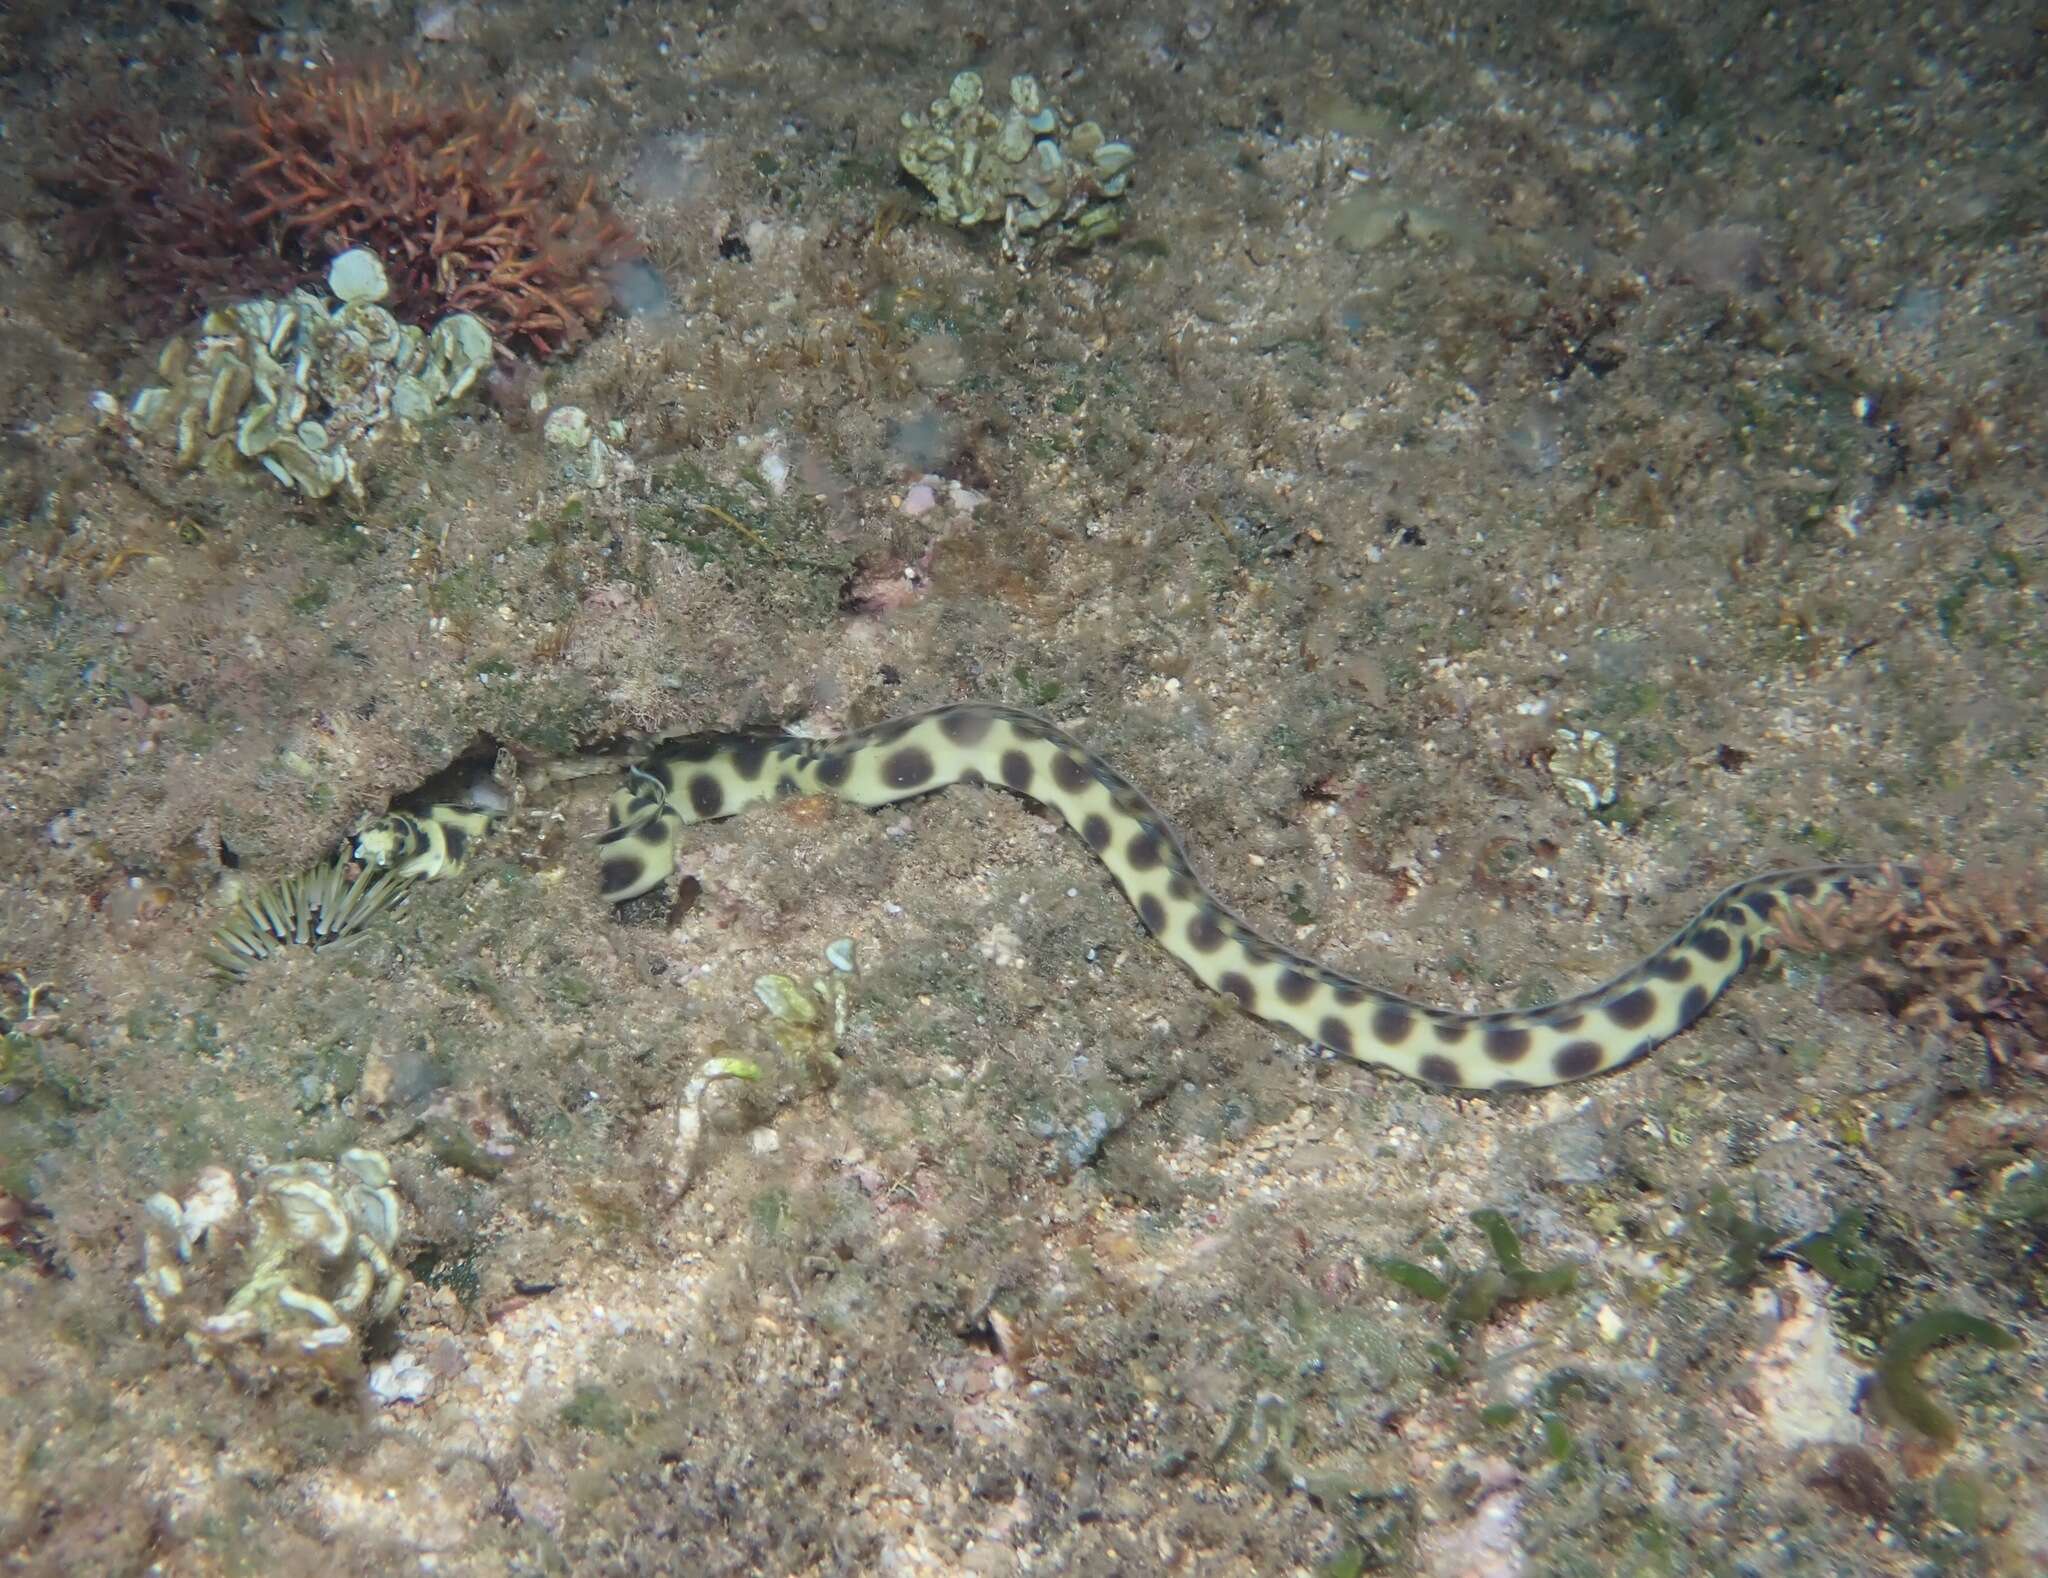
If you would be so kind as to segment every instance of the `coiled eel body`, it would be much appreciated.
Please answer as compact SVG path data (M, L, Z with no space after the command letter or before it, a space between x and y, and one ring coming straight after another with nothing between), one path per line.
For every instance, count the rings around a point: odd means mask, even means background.
M1445 1087L1506 1092L1555 1085L1623 1068L1695 1022L1758 954L1783 906L1880 879L1875 866L1826 866L1757 875L1722 890L1661 948L1600 986L1543 1006L1477 1013L1445 1010L1381 990L1263 937L1216 898L1194 870L1179 835L1144 795L1083 744L1035 714L993 703L949 705L827 740L768 735L701 735L663 743L636 768L612 799L600 870L602 895L619 903L657 888L675 869L677 829L792 795L827 794L863 807L880 806L961 782L1001 787L1056 811L1106 867L1151 934L1202 982L1255 1016L1352 1060Z

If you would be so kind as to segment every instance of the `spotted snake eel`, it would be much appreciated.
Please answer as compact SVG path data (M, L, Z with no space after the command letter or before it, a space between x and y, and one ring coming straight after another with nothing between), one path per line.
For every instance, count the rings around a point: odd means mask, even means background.
M1202 983L1264 1020L1347 1059L1444 1087L1501 1092L1551 1086L1623 1068L1695 1022L1762 949L1783 906L1882 879L1885 867L1838 865L1767 873L1725 887L1663 946L1605 983L1544 1006L1472 1013L1433 1007L1375 987L1264 938L1217 899L1193 869L1179 835L1145 796L1092 751L1037 714L1000 704L964 701L833 738L711 733L666 740L634 767L611 801L599 868L602 897L619 904L659 887L676 869L675 838L681 826L734 815L763 802L816 793L872 808L962 782L1003 788L1056 811L1107 868L1149 932ZM380 818L327 864L241 900L232 919L215 932L208 954L224 972L238 977L281 944L337 942L401 900L412 882L453 874L494 819L489 808L439 804Z

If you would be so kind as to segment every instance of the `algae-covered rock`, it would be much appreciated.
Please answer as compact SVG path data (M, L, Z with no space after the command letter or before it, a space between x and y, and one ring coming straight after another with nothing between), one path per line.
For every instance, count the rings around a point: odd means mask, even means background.
M943 220L966 230L987 223L1001 226L1005 254L1026 263L1036 254L1088 246L1117 232L1120 222L1117 202L1126 190L1136 153L1127 143L1110 139L1093 120L1076 124L1045 97L1036 79L1026 73L1010 79L1008 108L1000 113L986 102L982 76L972 70L958 73L945 96L934 100L926 111L905 111L897 154L902 167L931 193L933 211Z
M358 248L335 259L328 276L335 301L303 288L284 298L247 301L208 313L195 330L168 341L157 359L158 379L130 400L125 417L133 430L171 449L179 469L240 470L255 465L310 498L326 498L340 490L361 497L360 462L389 426L414 427L461 398L491 364L495 344L482 321L469 314L450 315L428 330L400 322L381 303L390 286L376 255Z

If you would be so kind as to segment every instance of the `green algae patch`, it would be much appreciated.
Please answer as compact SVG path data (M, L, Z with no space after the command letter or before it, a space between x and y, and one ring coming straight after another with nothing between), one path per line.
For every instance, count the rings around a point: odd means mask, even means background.
M1420 1297L1435 1302L1442 1302L1450 1295L1451 1285L1426 1268L1413 1262L1386 1256L1375 1261L1376 1268L1403 1289Z
M632 1421L630 1411L605 1388L596 1384L586 1383L578 1386L571 1398L559 1411L561 1421L571 1428L605 1436L616 1440L624 1437Z
M1725 1238L1729 1244L1718 1269L1719 1278L1725 1286L1736 1289L1747 1287L1761 1275L1765 1256L1782 1241L1783 1235L1762 1221L1761 1216L1745 1216L1735 1204L1728 1190L1717 1185L1710 1193L1703 1214L1707 1226Z
M1936 1346L1959 1340L1974 1342L1999 1351L2015 1351L2022 1345L2015 1334L1984 1318L1950 1307L1941 1307L1923 1313L1896 1329L1886 1341L1878 1363L1878 1383L1886 1404L1903 1421L1922 1434L1942 1444L1953 1445L1961 1432L1956 1419L1941 1406L1918 1375L1918 1364Z
M1839 1213L1827 1230L1807 1236L1790 1245L1787 1250L1845 1294L1866 1294L1877 1290L1886 1266L1882 1257L1862 1242L1865 1212L1853 1209Z
M1446 1325L1456 1333L1484 1324L1502 1304L1545 1298L1569 1291L1576 1283L1577 1267L1568 1263L1538 1271L1526 1264L1519 1237L1500 1211L1485 1209L1472 1213L1470 1219L1486 1238L1496 1263L1493 1267L1445 1278L1415 1262L1391 1257L1375 1260L1376 1267L1399 1286L1421 1298L1445 1305Z
M462 1124L455 1122L436 1122L428 1127L429 1148L435 1160L444 1166L483 1182L492 1182L502 1176L506 1166L505 1160L486 1149L483 1143Z
M1471 1220L1485 1234L1503 1275L1509 1280L1511 1298L1545 1297L1570 1290L1575 1284L1577 1269L1567 1263L1540 1273L1528 1266L1523 1258L1519 1238L1503 1215L1496 1210L1486 1209L1472 1214Z

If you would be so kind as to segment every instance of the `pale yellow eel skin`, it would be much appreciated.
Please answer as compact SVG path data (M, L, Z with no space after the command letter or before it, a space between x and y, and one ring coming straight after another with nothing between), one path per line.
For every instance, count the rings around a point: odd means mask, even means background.
M1603 985L1545 1006L1473 1014L1435 1008L1371 986L1264 938L1221 903L1193 870L1179 836L1148 799L1089 749L1034 713L996 704L966 701L830 739L742 735L697 736L665 743L633 771L612 800L601 870L602 895L618 903L655 889L674 871L676 829L791 795L826 794L870 808L963 782L1002 787L1056 811L1105 865L1151 934L1207 986L1236 1000L1246 1012L1352 1060L1445 1087L1504 1092L1555 1085L1622 1068L1695 1022L1758 953L1783 905L1880 880L1883 867L1828 866L1758 875L1723 890L1661 948Z

